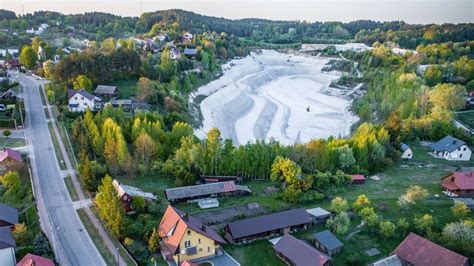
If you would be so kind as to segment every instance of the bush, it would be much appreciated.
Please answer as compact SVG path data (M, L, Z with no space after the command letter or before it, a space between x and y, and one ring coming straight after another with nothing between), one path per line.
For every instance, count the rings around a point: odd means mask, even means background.
M335 212L338 213L344 212L348 210L349 208L348 204L346 200L340 197L335 197L331 202L330 209Z
M345 234L348 230L349 229L350 221L348 214L345 212L341 212L335 216L328 219L326 225L330 230L338 234Z

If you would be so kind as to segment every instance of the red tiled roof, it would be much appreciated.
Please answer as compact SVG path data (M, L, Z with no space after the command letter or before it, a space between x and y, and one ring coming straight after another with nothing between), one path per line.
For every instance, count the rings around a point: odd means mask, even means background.
M55 265L52 260L39 256L28 253L17 263L17 266L53 266Z
M0 162L3 162L5 159L10 158L11 158L16 161L21 162L22 160L21 155L20 153L9 148L6 148L2 151L0 151Z
M443 185L450 182L450 183L454 183L458 188L458 189L465 190L474 190L474 172L472 171L470 172L454 172L451 174L447 176L442 178L443 180Z
M452 191L459 190L459 188L456 184L452 182L444 181L442 184L442 186L448 190Z
M463 266L468 264L468 258L454 252L439 245L413 233L410 233L392 253L396 255L401 259L413 265L421 266L447 265L452 266Z
M187 260L183 261L180 265L181 266L197 266L198 264L193 263Z
M196 232L208 237L219 243L225 243L225 241L215 230L210 227L203 226L203 224L197 219L189 215L187 219L183 218L185 215L185 213L169 205L163 216L158 229L159 236L163 239L163 241L171 253L175 254L179 246L181 240L183 236L187 230L189 228ZM205 227L205 230L202 228Z
M353 174L352 176L351 174L352 180L365 180L365 176L362 174Z

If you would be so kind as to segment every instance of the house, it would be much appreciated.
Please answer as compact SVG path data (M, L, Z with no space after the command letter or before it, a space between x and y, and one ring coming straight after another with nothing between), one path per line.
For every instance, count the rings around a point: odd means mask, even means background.
M396 255L402 263L402 265L430 266L437 265L462 266L468 266L469 264L468 258L443 247L411 232L392 253L392 255Z
M442 178L442 187L447 195L455 197L474 197L474 172L473 171L469 172L454 172Z
M8 69L19 68L21 67L21 65L19 61L19 59L15 59L15 58L13 59L9 59L5 60L4 66Z
M309 244L302 240L296 238L286 233L277 243L272 246L279 258L289 265L302 266L325 266L330 265L331 259L327 256L313 247Z
M179 50L176 46L172 46L170 49L170 59L175 60L179 59L181 56L181 54Z
M83 89L77 90L73 90L69 89L68 92L68 101L69 105L68 105L70 113L71 112L85 112L87 108L88 108L93 111L93 110L97 110L101 108L102 104L100 98L89 93Z
M469 161L471 156L472 152L465 142L463 141L448 135L439 141L428 146L432 149L431 155L436 158L443 158L447 160Z
M456 198L452 199L456 202L457 201L464 203L469 209L474 210L474 199L472 198Z
M198 264L191 262L187 260L183 261L180 265L181 266L198 266Z
M158 199L151 193L145 192L138 188L121 184L118 180L114 179L112 183L117 192L120 199L127 213L132 211L132 207L131 205L133 198L138 196L142 197L146 200L151 201Z
M10 248L14 248L16 247L16 243L14 238L13 237L11 229L8 227L0 227L0 249Z
M12 90L10 89L4 92L0 95L1 99L5 100L9 100L16 101L17 97L17 94Z
M200 181L204 183L212 183L228 181L234 181L236 185L237 184L241 184L242 182L242 177L234 176L215 176L201 175L200 177Z
M354 174L352 175L351 176L352 180L352 184L356 185L360 185L365 183L365 176L362 174Z
M121 108L125 111L130 111L133 107L133 101L128 99L116 99L110 101L110 105L115 108L123 107Z
M191 186L181 187L166 189L165 192L166 198L171 202L179 202L203 198L221 196L229 196L242 195L251 193L250 187L235 184L234 181L227 181L225 182L220 182Z
M214 229L203 224L197 219L169 205L164 214L158 228L158 233L161 239L160 248L161 253L167 261L172 261L178 265L187 260L192 261L198 259L215 256L222 253L220 245L226 242Z
M333 215L328 211L322 208L318 207L317 208L309 209L306 210L306 211L310 216L311 220L313 224L321 224L327 222L325 221Z
M197 52L197 48L195 47L193 47L189 46L184 49L184 55L188 57L192 57L196 56Z
M401 151L403 152L401 158L404 159L412 159L413 157L413 152L410 147L406 144L405 143L401 143Z
M96 96L105 97L114 97L118 96L119 92L117 87L115 86L102 85L98 85L95 90L94 93Z
M342 248L343 247L343 243L338 240L329 230L324 230L326 231L319 232L313 235L314 237L314 243L317 248L321 250L325 253L331 256L338 253Z
M280 212L251 218L235 221L226 225L224 229L225 233L225 238L232 244L246 243L258 239L282 235L301 229L305 229L311 222L310 216L305 209L293 209L286 211Z
M20 153L17 151L13 150L9 148L6 148L1 151L0 152L0 173L4 173L8 171L16 171L20 169L23 165L23 160Z
M387 257L379 260L371 264L368 265L372 266L402 266L402 264L398 257L396 255L392 255L392 256Z
M39 256L32 254L28 253L15 265L18 266L55 266L54 262L51 260L50 259Z
M0 265L5 266L15 266L16 264L15 252L14 248L11 247L0 249ZM0 242L1 244L1 239Z
M6 204L2 203L0 203L0 228L7 227L12 227L19 223L18 212L18 210Z

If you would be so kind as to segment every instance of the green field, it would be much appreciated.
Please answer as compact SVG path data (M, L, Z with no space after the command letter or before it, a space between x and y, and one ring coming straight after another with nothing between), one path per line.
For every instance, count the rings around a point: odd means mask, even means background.
M457 113L456 116L459 121L465 125L466 125L472 129L474 129L474 109L473 111L469 111L461 112Z
M24 146L26 143L24 139L16 138L10 138L0 137L0 149L7 148L12 148Z

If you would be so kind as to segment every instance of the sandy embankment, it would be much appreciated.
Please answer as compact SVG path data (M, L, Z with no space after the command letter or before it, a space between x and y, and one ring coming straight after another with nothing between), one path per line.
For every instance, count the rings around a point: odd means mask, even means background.
M351 101L337 92L334 88L329 89L329 84L334 80L340 77L340 73L334 72L320 72L329 59L305 57L265 50L260 54L253 53L245 58L232 61L224 66L224 76L200 88L191 96L190 102L198 95L208 96L200 104L201 111L203 118L203 126L196 130L196 135L201 138L213 127L219 128L224 138L231 138L236 145L253 142L257 139L268 139L273 138L285 144L292 144L296 142L304 143L314 138L326 138L330 136L343 136L349 134L351 125L358 120L349 110Z

